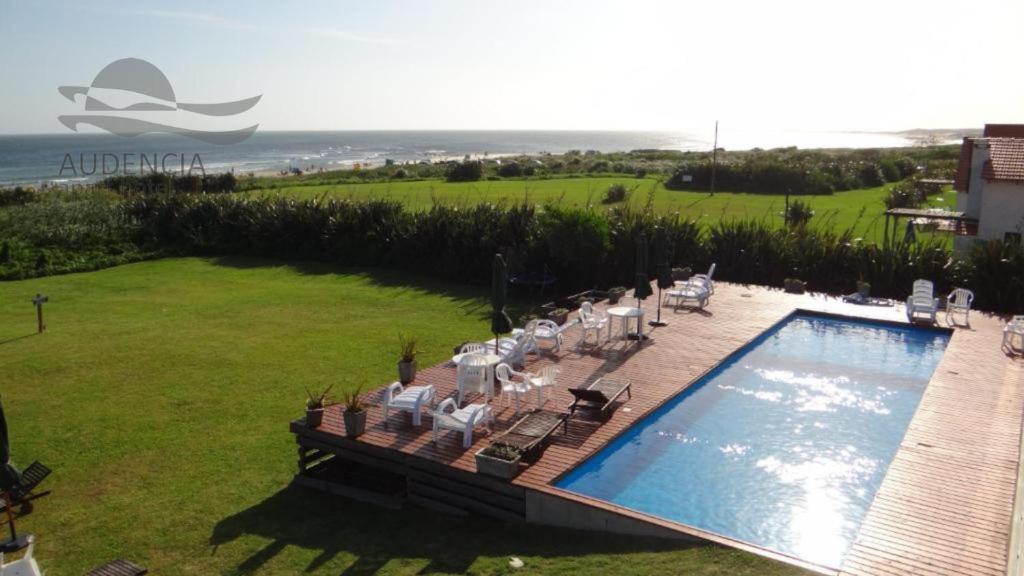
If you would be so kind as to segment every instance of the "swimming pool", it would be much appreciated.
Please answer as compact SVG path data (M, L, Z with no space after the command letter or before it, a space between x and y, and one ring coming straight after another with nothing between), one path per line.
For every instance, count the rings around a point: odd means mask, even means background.
M800 312L783 320L556 482L557 487L753 544L820 565L837 568L857 532L950 338L945 331L827 317Z

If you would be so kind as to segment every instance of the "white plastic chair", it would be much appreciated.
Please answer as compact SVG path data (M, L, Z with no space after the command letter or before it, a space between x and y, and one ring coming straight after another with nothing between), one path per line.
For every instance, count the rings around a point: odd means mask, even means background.
M603 312L599 313L594 310L592 303L588 302L582 302L579 313L579 319L582 329L582 335L579 344L584 345L588 340L588 336L592 331L595 335L595 342L599 344L601 337L601 331L608 325L608 318Z
M458 393L457 397L458 403L461 406L467 392L472 391L484 394L489 401L493 394L493 390L488 389L487 382L487 375L488 363L484 353L470 353L462 357L457 367L457 387Z
M1002 348L1011 354L1018 353L1024 354L1024 315L1016 315L1004 328L1002 342ZM1019 341L1019 346L1014 345L1014 339Z
M511 405L510 395L515 397L515 414L519 415L521 404L521 399L530 389L529 379L530 375L513 370L507 363L500 363L495 369L495 374L501 386L501 390L499 401L503 406L507 404Z
M528 323L524 332L533 330L533 338L538 350L543 342L556 352L560 351L563 343L563 333L570 327L575 324L578 320L569 321L562 325L558 325L556 322L546 319L532 320Z
M543 393L546 389L548 399L552 398L554 389L557 383L557 375L559 370L556 366L550 365L543 368L536 374L531 373L527 374L527 381L531 387L537 390L537 406L540 407L544 405L545 401Z
M400 382L394 382L384 389L382 408L385 427L391 410L411 412L413 424L418 427L421 423L422 408L430 405L434 398L434 387L430 385L426 386L414 386L404 387Z
M489 429L494 420L493 414L488 404L472 404L460 409L455 400L450 397L441 402L434 412L432 433L433 441L437 442L440 430L449 430L463 433L463 448L467 449L472 445L474 429L478 426L483 425Z
M485 347L484 343L474 342L463 344L460 350L460 354L479 353L485 352Z
M912 293L908 298L906 302L906 310L908 321L913 322L918 315L926 315L932 323L935 323L939 305L939 300L933 296L933 283L927 280L918 280L914 282Z
M973 292L964 288L955 288L949 295L947 299L946 316L947 323L953 324L953 314L958 312L964 314L966 326L970 326L969 314L974 297Z
M5 563L3 553L0 553L0 576L42 576L42 573L33 555L35 542L34 538L30 537L28 546L22 558L9 563Z
M526 353L535 352L539 349L535 337L536 324L528 323L523 332L510 342L506 339L499 340L498 351L498 355L502 362L522 367L525 363Z

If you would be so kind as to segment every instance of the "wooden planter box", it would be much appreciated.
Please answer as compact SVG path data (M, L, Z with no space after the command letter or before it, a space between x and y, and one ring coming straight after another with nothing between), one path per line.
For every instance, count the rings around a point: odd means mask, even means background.
M518 472L519 464L521 460L521 456L517 457L514 461L510 461L493 457L483 454L485 448L475 453L477 473L506 480L510 480L514 478Z

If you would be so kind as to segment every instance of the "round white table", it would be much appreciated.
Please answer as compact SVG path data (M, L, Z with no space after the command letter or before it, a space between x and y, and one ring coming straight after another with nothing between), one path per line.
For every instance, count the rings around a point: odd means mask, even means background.
M485 372L485 383L486 389L478 392L486 394L488 401L493 395L495 378L494 375L494 370L497 364L501 363L501 357L493 353L474 353L482 356L487 364L487 368ZM473 353L467 353L465 354L457 354L452 357L452 362L458 366L463 357Z
M618 306L606 309L606 312L610 319L608 326L608 340L611 340L613 322L611 319L617 318L621 319L621 326L622 338L627 339L628 333L629 319L638 318L638 333L641 333L643 321L644 312L643 308L633 307Z

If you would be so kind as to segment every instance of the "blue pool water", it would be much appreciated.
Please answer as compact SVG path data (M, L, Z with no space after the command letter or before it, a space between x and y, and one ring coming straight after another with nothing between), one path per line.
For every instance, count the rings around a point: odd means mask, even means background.
M754 544L824 566L838 567L855 535L949 340L947 332L796 314L772 328L670 402L641 421L556 483L558 487Z

